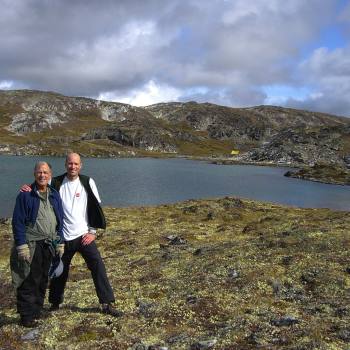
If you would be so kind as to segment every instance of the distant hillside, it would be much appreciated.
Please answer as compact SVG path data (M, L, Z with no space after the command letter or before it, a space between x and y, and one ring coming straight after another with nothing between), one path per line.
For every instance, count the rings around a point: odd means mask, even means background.
M350 119L320 113L270 106L262 106L247 108L230 108L207 103L200 104L195 102L181 103L162 103L142 108L120 103L107 102L77 97L67 97L56 93L26 90L0 91L0 154L36 154L61 155L72 149L91 156L123 157L127 156L159 156L180 155L202 157L230 157L231 149L237 149L241 153L234 160L247 162L300 165L312 165L318 162L333 163L343 166L350 162Z

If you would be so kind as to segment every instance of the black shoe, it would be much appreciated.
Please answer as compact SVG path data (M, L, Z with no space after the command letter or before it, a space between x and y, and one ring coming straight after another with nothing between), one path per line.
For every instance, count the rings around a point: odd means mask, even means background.
M49 314L48 310L43 310L39 312L34 314L33 317L34 320L44 319L48 318Z
M42 317L42 313L41 312L37 312L39 313L35 313L33 316L33 319L36 320L40 319Z
M109 304L103 304L101 305L102 311L102 313L107 314L108 314L115 317L119 317L123 316L123 312L116 309L114 305L111 303L107 303Z
M50 312L53 312L59 310L60 306L59 304L51 304L51 305L49 309Z
M34 328L39 326L37 325L39 325L37 321L33 319L21 319L20 323L21 325L22 326L28 328Z

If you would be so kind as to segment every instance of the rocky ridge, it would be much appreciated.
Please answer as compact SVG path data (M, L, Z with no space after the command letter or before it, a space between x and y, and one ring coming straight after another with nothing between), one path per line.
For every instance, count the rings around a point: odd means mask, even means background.
M213 158L245 163L302 166L312 166L317 163L333 164L345 168L350 166L350 119L326 114L271 106L261 106L246 108L232 108L206 103L186 102L161 103L142 108L125 104L101 101L85 98L64 96L56 93L25 90L16 91L0 91L0 154L31 154L64 155L70 148L88 156L120 157L141 156L185 156ZM231 156L231 149L239 150L239 155Z

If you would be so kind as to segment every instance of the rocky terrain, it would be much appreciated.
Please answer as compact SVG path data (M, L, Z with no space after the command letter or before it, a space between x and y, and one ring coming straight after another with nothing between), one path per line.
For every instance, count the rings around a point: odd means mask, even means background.
M63 155L72 149L86 156L121 157L146 156L162 157L185 156L199 158L209 158L228 163L233 162L301 167L311 167L317 163L323 163L342 168L350 167L350 119L326 114L271 106L262 106L247 108L232 108L206 103L189 102L185 103L163 103L141 108L125 104L101 101L85 98L63 96L57 93L26 90L0 91L0 154L32 155L36 154L51 155ZM239 154L231 156L233 148ZM313 178L318 177L314 171Z
M188 201L171 205L121 209L105 208L108 223L107 230L101 233L98 242L111 282L116 293L118 308L125 313L120 319L98 313L98 303L88 271L81 257L74 258L63 307L40 322L39 327L31 330L20 328L15 310L15 300L11 285L8 260L11 243L10 223L4 219L0 224L0 282L2 286L0 290L0 349L53 349L184 350L205 349L232 350L264 349L268 350L349 349L350 339L350 217L350 213L323 209L300 209L227 197L215 200Z
M300 169L293 171L287 171L284 176L297 178L301 179L305 179L318 182L328 183L342 185L350 185L350 173L348 169L344 167L333 165L318 163L313 166Z

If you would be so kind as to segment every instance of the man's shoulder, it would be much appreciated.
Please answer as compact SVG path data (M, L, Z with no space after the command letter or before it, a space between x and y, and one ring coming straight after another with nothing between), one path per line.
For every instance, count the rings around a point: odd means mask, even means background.
M79 174L79 179L83 186L86 187L90 186L93 181L93 179L92 178L88 176L83 174Z
M81 181L82 179L87 181L91 179L92 178L88 176L83 174L79 174L79 177Z
M51 179L51 184L50 184L54 189L58 191L62 184L66 176L66 174L64 174L56 176Z
M17 196L17 200L22 201L26 201L32 198L36 197L36 195L34 194L36 194L34 190L32 189L31 191L27 191L19 192Z
M59 198L60 198L59 191L58 193L57 189L52 185L47 186L49 187L50 192L49 192L51 196L53 196Z
M66 174L66 173L59 175L52 178L52 181L61 181L65 178Z

